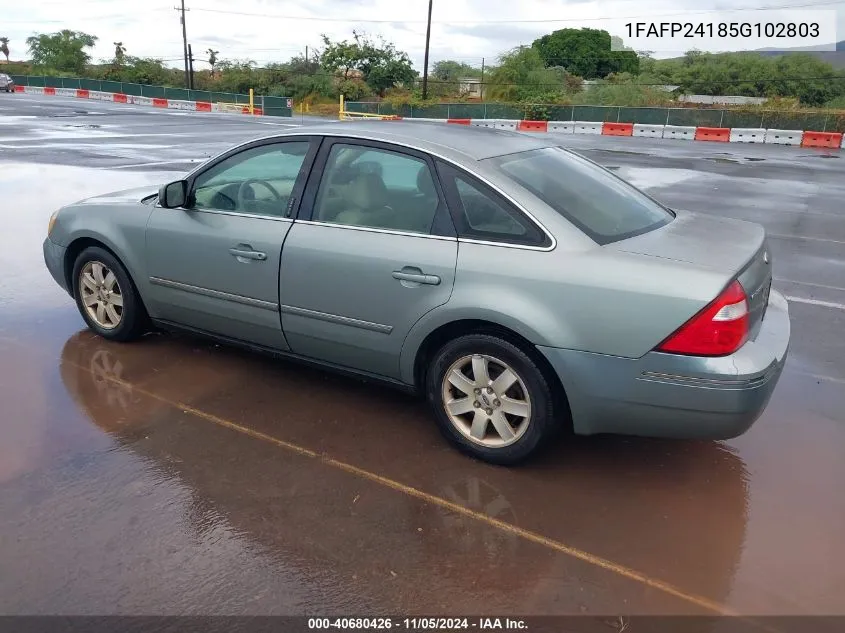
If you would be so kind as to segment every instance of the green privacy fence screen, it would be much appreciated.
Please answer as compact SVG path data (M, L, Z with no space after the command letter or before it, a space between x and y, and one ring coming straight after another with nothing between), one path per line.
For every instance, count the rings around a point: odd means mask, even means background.
M244 94L195 90L93 79L13 75L12 78L16 85L26 86L80 89L154 98L163 98L175 100L234 103L249 105L249 96ZM256 96L254 98L254 107L263 109L264 115L288 117L292 117L292 101L286 97Z
M838 112L801 112L766 110L749 111L745 110L715 109L635 107L539 104L535 105L520 105L493 103L461 103L420 106L405 105L396 107L384 102L345 102L345 109L350 112L401 116L408 118L505 119L535 118L556 121L618 122L663 125L806 130L828 132L845 132L845 114ZM533 116L526 117L526 112Z

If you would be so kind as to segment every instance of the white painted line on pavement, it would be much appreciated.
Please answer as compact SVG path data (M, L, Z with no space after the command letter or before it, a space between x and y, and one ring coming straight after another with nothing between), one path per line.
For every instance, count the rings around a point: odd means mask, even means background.
M788 301L801 303L843 310L845 310L845 304L819 300L785 295L785 297Z
M188 158L181 160L158 161L116 166L108 168L111 169L127 169L151 166L167 165L172 164L185 164L194 163L198 165L207 160L209 160L208 156L207 158L198 159L194 158Z
M303 125L299 123L293 124L295 123L278 123L270 121L253 120L251 122L259 124L268 125L280 126L287 127L300 127Z
M774 280L779 282L816 287L834 290L845 291L845 287L834 286L832 285L821 284L813 282L799 281L778 277L774 277Z
M776 234L772 233L768 233L768 236L779 239L802 240L834 243L841 244L845 244L845 241L826 238L792 235Z

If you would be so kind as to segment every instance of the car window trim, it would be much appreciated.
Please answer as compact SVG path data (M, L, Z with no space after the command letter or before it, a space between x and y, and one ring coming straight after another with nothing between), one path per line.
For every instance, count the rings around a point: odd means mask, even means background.
M249 141L234 147L216 156L188 174L185 178L190 193L186 202L190 201L196 179L229 158L238 154L255 148L294 142L301 142L306 141L310 143L298 175L293 187L286 212L281 216L250 213L240 213L235 211L212 209L201 209L179 206L179 210L201 213L207 213L285 222L293 222L303 198L304 187L308 180L323 139L319 135L309 134L307 135L292 135L288 137L269 137ZM157 201L156 206L161 208Z
M451 178L449 175L440 173L441 166L454 171L456 176L460 177L481 194L489 197L485 189L489 189L494 194L493 201L498 204L504 204L523 221L532 226L543 236L543 244L530 244L508 241L507 237L486 239L475 237L464 237L459 234L458 238L460 242L499 246L527 248L541 250L550 250L549 246L555 243L546 231L517 205L512 204L510 200L502 195L495 189L467 170L443 161L436 161L439 176L443 184L453 221L457 227L459 223L457 216L462 212L463 202L457 189L457 183L446 185ZM456 189L453 193L451 187Z
M304 190L295 221L320 226L328 226L390 234L421 237L457 239L457 232L452 220L444 190L438 176L433 157L424 151L374 139L366 139L338 135L334 136L326 135L320 147ZM322 183L326 166L332 149L336 145L355 145L402 155L424 162L428 168L438 197L438 205L428 233L419 233L374 227L367 227L326 222L313 219L317 197Z
M260 141L318 136L321 142L337 138L345 138L353 140L366 140L378 142L398 148L412 149L433 159L437 159L458 169L464 169L462 165L446 155L405 142L401 145L388 141L364 134L350 136L347 132L317 132L312 131L306 132L287 132L282 135L269 136L242 144L226 151L232 151L248 144ZM473 176L500 194L540 228L547 235L551 242L551 246L545 247L527 246L512 244L488 242L463 238L457 241L490 245L499 247L548 252L554 250L557 246L557 240L554 234L547 229L545 225L512 196L505 191L498 185L481 174L473 174ZM314 172L316 165L312 164L310 171ZM199 166L194 171L198 171L204 167ZM436 185L441 186L438 178ZM298 216L293 216L296 222Z

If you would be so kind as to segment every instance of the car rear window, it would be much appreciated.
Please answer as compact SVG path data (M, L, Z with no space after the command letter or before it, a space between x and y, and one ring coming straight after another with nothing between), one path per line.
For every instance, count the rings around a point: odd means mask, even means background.
M489 159L500 171L536 196L571 222L597 243L606 244L649 232L670 222L674 216L669 210L608 170L589 160L560 148L553 147L506 155Z

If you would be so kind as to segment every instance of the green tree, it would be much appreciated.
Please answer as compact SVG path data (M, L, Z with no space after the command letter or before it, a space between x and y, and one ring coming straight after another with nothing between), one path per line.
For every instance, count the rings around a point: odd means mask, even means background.
M435 63L432 68L432 77L438 80L446 82L455 82L462 78L475 78L481 76L481 70L471 65L451 60L442 60Z
M343 80L349 80L353 71L358 71L363 79L370 87L381 95L390 87L411 83L417 77L407 53L397 50L395 46L381 38L377 42L367 35L353 31L353 41L344 40L333 43L326 35L322 35L324 48L320 56L321 68L331 73L343 73Z
M208 62L210 66L211 70L211 76L213 77L215 73L215 67L217 63L219 51L209 48L206 52L208 55Z
M5 55L6 60L8 64L10 52L8 45L9 41L9 37L0 37L0 51Z
M254 61L250 60L237 61L233 60L220 60L217 65L219 72L217 82L218 90L243 94L248 92L250 88L257 89L258 79L259 74Z
M688 94L753 96L770 98L777 97L797 97L804 106L820 106L845 93L845 75L829 64L808 54L796 53L771 57L751 52L714 54L691 50L679 59L655 60L648 80L680 85L682 91Z
M587 79L603 78L612 73L626 72L634 74L639 73L639 59L634 51L611 51L612 39L607 31L587 28L579 29L565 28L544 36L534 41L532 46L538 50L545 66L562 66L569 72Z
M125 57L126 49L122 42L114 42L115 48L115 56L114 61L116 66L123 66L125 62Z
M125 64L121 71L121 80L126 82L150 85L164 85L175 82L180 83L183 73L167 68L161 60L153 58L144 58L129 56L125 58Z
M775 95L782 96L796 96L802 104L815 107L821 106L828 102L845 95L845 72L838 71L830 64L805 53L794 53L773 58L774 76L784 78L770 84L767 96Z
M90 61L90 55L87 50L94 46L98 38L80 31L74 31L66 29L50 34L40 34L29 37L26 41L33 61L36 65L48 67L59 71L77 74L82 74L86 66Z
M523 46L511 50L500 57L498 67L491 70L487 92L490 98L511 101L554 102L560 100L563 96L580 90L581 79L572 75L562 66L546 67L539 50L533 47Z

